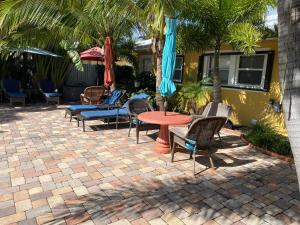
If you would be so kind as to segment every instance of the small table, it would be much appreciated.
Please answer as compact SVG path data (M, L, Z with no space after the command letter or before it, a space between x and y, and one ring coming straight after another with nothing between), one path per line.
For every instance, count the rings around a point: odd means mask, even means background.
M153 111L149 112L145 112L138 115L138 119L144 122L160 125L160 129L158 138L156 140L156 151L157 153L166 154L170 152L169 135L169 131L168 126L171 125L182 125L189 124L192 120L193 119L189 116L173 112L166 112L166 116L164 111Z

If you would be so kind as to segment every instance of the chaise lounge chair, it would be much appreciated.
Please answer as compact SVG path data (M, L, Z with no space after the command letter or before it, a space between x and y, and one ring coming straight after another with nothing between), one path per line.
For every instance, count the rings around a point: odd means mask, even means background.
M39 82L39 88L44 97L45 97L47 104L49 104L49 102L56 102L58 105L60 102L60 98L62 95L60 92L59 94L55 88L54 83L50 80L42 80L40 81Z
M10 100L10 106L12 106L14 102L15 103L22 103L24 107L25 103L26 94L22 92L21 85L21 81L19 80L10 79L6 79L2 81L2 87L6 97Z
M70 115L70 122L71 122L73 117L81 113L79 112L86 111L99 110L112 109L116 107L118 102L126 92L127 91L115 90L113 91L112 91L111 95L104 100L102 104L98 105L85 105L87 104L79 105L72 105L67 107L65 113L65 118L68 116L66 115Z
M120 117L124 117L128 118L128 115L129 117L127 106L128 108L128 101L125 103L119 108L105 110L101 110L85 111L81 112L77 117L77 124L79 128L79 122L82 121L83 129L84 133L85 131L85 121L88 120L93 120L106 119L115 118L116 120L116 130L118 127L119 119ZM148 97L148 95L144 93L140 93L131 97L130 99L147 99Z

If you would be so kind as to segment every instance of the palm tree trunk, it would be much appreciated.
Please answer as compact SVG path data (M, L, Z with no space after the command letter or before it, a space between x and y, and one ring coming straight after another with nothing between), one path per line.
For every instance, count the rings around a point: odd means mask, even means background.
M163 50L162 43L163 41L158 37L156 40L155 44L156 52L156 103L159 108L159 110L163 110L164 108L163 103L163 99L159 91L162 78L162 48Z
M219 66L220 54L221 40L219 39L216 40L214 55L214 59L213 76L213 101L216 102L221 102L221 83Z
M285 116L285 120L289 138L295 163L298 179L298 183L300 188L300 119L300 37L300 28L299 24L300 16L299 12L300 10L300 0L278 0L279 40L279 70L281 81L281 85L283 92L283 108Z
M156 101L157 105L159 108L159 110L163 110L163 100L159 90L162 78L162 57L163 56L159 55L157 57L157 66L156 83Z

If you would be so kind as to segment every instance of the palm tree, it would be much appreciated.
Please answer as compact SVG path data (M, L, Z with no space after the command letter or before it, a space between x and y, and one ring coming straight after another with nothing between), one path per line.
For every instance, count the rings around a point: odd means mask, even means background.
M300 18L299 12L300 8L300 0L293 0L289 1L283 0L279 0L278 5L279 38L279 71L281 79L281 84L283 92L283 108L285 116L285 120L289 138L295 163L298 179L299 189L300 187L300 116L300 54L300 41L298 37L300 36L299 22Z
M271 0L202 0L183 1L181 14L183 27L191 27L191 29L182 29L188 31L197 31L200 38L192 40L196 41L187 43L191 48L193 44L203 46L202 40L206 40L206 47L214 49L214 54L213 83L214 87L213 91L214 95L214 102L221 102L221 84L219 66L220 50L222 43L226 42L232 44L237 49L247 54L252 54L255 52L254 48L257 47L257 43L261 38L261 34L255 26L256 23L262 20L267 10L267 6L275 2Z
M41 0L37 1L27 0L5 0L0 3L0 33L2 36L2 46L11 43L12 36L17 36L17 42L23 44L30 43L31 40L41 40L44 34L48 33L48 38L45 39L44 44L48 41L55 45L59 42L66 51L67 50L74 63L75 61L80 68L81 62L74 43L79 43L79 48L83 49L94 45L103 46L106 37L109 36L113 39L114 60L118 59L118 45L122 44L127 41L131 35L133 23L132 22L132 14L130 10L126 10L114 1L106 0L71 0L67 1L55 0ZM34 33L25 32L29 27L34 29ZM24 33L20 32L24 29Z
M138 20L139 29L144 32L146 36L151 37L153 41L152 51L156 59L155 65L156 81L156 102L160 109L163 109L163 103L162 98L160 94L159 89L162 77L162 55L164 43L164 34L165 20L165 16L174 17L176 12L175 5L177 1L173 0L140 0L135 3L135 8L137 8L138 17L139 21Z

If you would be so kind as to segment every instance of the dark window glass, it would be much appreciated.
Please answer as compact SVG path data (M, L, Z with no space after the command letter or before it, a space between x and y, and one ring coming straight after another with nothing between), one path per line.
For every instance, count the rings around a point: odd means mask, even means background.
M238 78L238 83L241 84L256 85L260 85L261 83L262 75L262 71L252 71L242 70L244 71L239 71Z
M229 70L220 70L220 74L221 84L229 85L228 84L228 82Z
M221 55L219 59L219 68L220 74L221 84L228 85L229 68L230 66L230 56L226 55ZM209 59L209 66L208 77L212 77L213 73L214 57L215 56L210 56Z
M175 70L174 76L173 80L178 82L182 82L182 71L180 70Z
M182 67L183 62L183 58L181 57L177 57L176 60L175 68L177 69L181 69Z
M264 55L254 55L252 56L240 56L240 59L239 68L246 68L259 69L263 69L264 61Z
M148 58L147 58L143 60L143 71L146 72L150 72L152 69L152 60Z
M176 59L175 69L174 76L173 78L174 82L181 83L183 78L183 63L184 61L182 56L177 56Z

